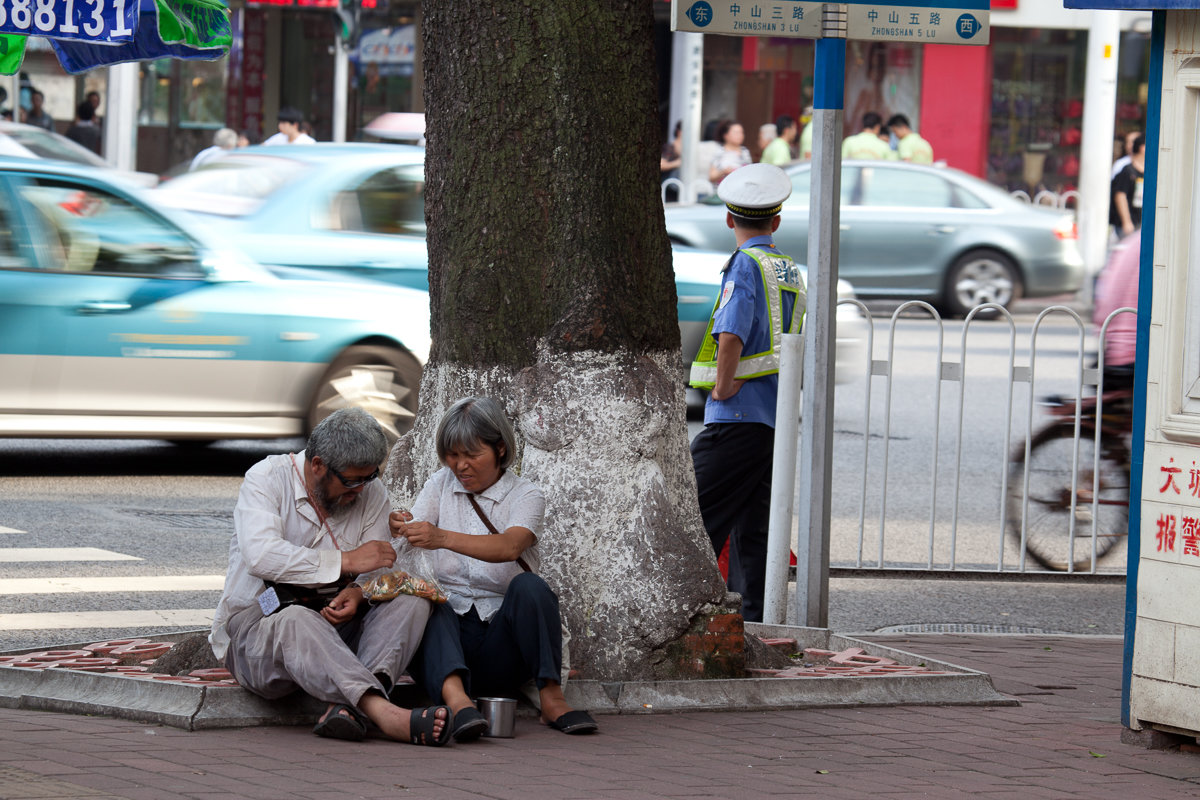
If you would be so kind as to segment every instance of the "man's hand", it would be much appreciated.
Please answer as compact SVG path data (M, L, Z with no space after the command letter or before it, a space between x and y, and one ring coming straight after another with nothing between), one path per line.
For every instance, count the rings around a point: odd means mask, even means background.
M396 554L390 543L372 540L351 551L343 551L342 556L341 572L345 575L357 575L384 567L390 567L395 562Z
M390 513L389 518L389 526L391 534L394 538L402 537L404 529L407 523L412 521L413 517L411 513L405 510L395 510Z
M745 381L734 378L743 348L743 343L739 337L733 333L723 332L718 335L717 366L717 375L715 384L711 391L712 398L716 400L726 400L736 395Z
M325 608L320 611L321 616L332 624L337 625L350 620L355 616L363 598L361 588L354 586L350 586L337 594Z

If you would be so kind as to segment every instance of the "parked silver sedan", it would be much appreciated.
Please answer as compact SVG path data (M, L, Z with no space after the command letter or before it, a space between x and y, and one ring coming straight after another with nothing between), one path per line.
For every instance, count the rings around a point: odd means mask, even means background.
M1072 214L1034 206L1018 201L997 187L952 168L877 161L845 161L842 168L841 184L839 277L849 281L860 298L920 299L936 304L948 315L964 315L979 303L992 302L1007 307L1019 297L1037 297L1076 292L1083 283L1084 267ZM714 202L666 207L666 229L673 242L697 247L720 248L728 242L724 205ZM802 262L807 260L811 165L806 163L788 168L794 189L783 210L783 223L774 237L781 250Z

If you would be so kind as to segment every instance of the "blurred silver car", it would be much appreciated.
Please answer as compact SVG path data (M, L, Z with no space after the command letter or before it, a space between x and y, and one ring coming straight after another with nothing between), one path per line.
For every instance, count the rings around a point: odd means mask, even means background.
M215 230L281 275L344 274L428 290L424 205L424 148L402 145L320 143L306 146L261 146L232 151L210 161L200 169L163 182L154 193L161 204L192 212L209 223ZM673 252L678 314L685 364L694 358L721 287L720 271L734 242L730 233L722 225L725 235L717 248L706 250L675 246ZM838 380L845 381L862 374L866 321L855 306L838 307ZM851 283L839 282L839 299L855 299Z
M845 161L841 180L839 277L850 281L859 298L921 299L939 305L948 315L964 315L979 303L997 303L1006 307L1019 297L1037 297L1076 292L1082 284L1085 267L1078 247L1076 226L1072 214L1022 203L994 186L959 170L886 161ZM728 240L724 205L714 202L666 207L666 229L673 242L703 248L721 248ZM783 223L774 238L781 250L799 261L807 260L811 165L804 162L787 168L794 188L783 209Z

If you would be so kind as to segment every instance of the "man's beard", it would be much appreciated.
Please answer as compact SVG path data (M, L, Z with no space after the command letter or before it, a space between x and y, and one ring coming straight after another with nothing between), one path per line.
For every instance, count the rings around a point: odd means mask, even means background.
M327 488L327 480L319 482L315 488L314 495L316 500L327 517L335 519L347 513L358 500L358 493L346 493L336 499L332 499Z

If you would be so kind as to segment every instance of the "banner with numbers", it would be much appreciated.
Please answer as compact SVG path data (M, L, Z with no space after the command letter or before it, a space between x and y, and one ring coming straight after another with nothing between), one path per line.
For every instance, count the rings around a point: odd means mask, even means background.
M8 33L96 41L128 42L132 40L137 27L139 0L0 0L0 33Z
M26 38L32 34L49 39L62 67L69 73L80 73L97 67L126 62L174 58L190 60L216 60L227 52L232 40L228 6L220 0L0 0L0 74L11 75L19 71L24 54Z

